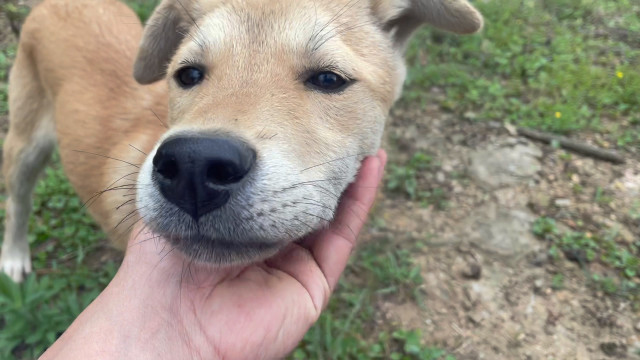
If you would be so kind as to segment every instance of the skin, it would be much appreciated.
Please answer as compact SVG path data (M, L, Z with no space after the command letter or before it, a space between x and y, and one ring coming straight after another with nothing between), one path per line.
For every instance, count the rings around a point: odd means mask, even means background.
M348 188L341 200L335 220L325 229L296 244L292 244L276 256L266 261L245 267L213 269L209 267L193 264L186 267L188 263L178 252L166 250L164 241L144 232L134 232L121 268L107 288L76 320L55 344L40 359L159 359L269 359L282 358L292 351L324 309L356 243L356 238L373 203L387 159L385 151L381 150L375 156L365 159L355 183Z

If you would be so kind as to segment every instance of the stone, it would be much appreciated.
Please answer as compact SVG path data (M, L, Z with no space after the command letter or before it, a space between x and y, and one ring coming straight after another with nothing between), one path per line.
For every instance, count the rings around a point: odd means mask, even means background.
M535 192L530 199L530 203L533 205L543 208L545 208L549 206L551 202L551 200L550 196L544 193L540 192Z
M503 187L527 182L533 178L541 169L541 165L538 159L542 156L541 150L536 146L532 144L518 144L514 146L482 149L475 152L470 155L470 165L469 172L472 178L482 186L488 189L495 189Z
M571 206L572 203L570 199L566 199L562 198L561 199L557 199L553 202L556 207L563 208Z
M480 278L482 273L482 268L480 264L476 261L472 259L464 259L461 257L457 257L454 261L452 268L453 272L457 275L465 279L471 279L476 280Z
M545 284L544 279L540 278L538 279L536 279L533 284L533 288L534 292L538 294L542 294L544 289L545 289Z
M621 359L619 358L625 358L627 354L627 345L621 342L607 341L609 342L603 342L600 344L600 348L603 353L609 357Z
M500 255L509 256L517 256L526 254L537 250L538 246L538 242L531 232L531 226L536 218L530 211L525 208L515 209L507 208L491 203L475 210L469 218L465 220L462 227L465 232L461 236L486 251Z
M575 360L590 360L591 358L589 355L588 351L583 343L579 343L576 349L576 355Z

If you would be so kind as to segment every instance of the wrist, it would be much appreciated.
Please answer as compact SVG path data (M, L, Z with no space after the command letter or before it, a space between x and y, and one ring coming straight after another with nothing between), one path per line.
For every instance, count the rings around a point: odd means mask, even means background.
M46 360L53 359L169 359L192 358L187 352L178 326L173 322L177 319L172 317L166 304L170 294L152 293L145 283L131 278L133 274L124 272L127 266L123 267L109 285L74 322L61 337L41 358Z

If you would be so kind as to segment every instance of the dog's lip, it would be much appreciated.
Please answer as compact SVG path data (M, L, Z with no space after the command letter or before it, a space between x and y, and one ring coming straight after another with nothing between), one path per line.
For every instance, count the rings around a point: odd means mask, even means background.
M265 252L272 251L283 246L284 245L278 242L269 242L256 240L243 242L231 240L223 238L215 238L202 234L196 234L198 235L178 236L175 235L166 237L167 240L174 245L182 249L194 249L200 247L204 247L215 250L224 251L235 251L250 250L253 252Z

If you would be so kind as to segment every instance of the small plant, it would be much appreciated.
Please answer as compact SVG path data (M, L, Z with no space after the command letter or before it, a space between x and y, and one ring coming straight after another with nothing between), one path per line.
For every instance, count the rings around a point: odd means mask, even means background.
M460 37L432 29L422 29L406 53L409 66L404 100L408 103L425 104L425 90L435 86L446 90L439 106L462 116L469 112L477 114L476 118L492 121L508 121L514 124L560 133L566 133L584 129L609 132L609 142L622 147L640 145L638 134L638 115L640 111L640 74L635 70L640 59L640 49L631 41L616 36L594 37L592 33L614 34L617 28L623 28L634 38L640 37L640 17L626 14L638 14L638 2L606 0L602 1L571 0L559 5L555 2L526 1L504 2L488 1L475 4L487 19L488 26L478 36ZM595 15L618 19L616 24L587 20ZM548 29L554 29L553 36L549 36ZM602 122L606 118L615 122ZM618 121L627 118L632 121Z
M609 205L613 200L613 198L605 193L605 190L601 187L597 186L594 196L594 200L597 204L604 205Z
M29 240L33 253L32 259L34 271L22 284L15 284L6 276L0 274L0 341L0 359L22 358L37 358L46 348L52 344L80 313L102 290L108 283L116 272L118 259L97 262L87 260L87 255L95 252L105 237L88 215L65 177L59 162L59 157L55 154L53 165L46 170L43 178L36 187L33 206L33 215L30 220L29 229ZM0 213L0 222L4 222L5 213L3 209Z
M633 203L630 210L629 211L629 217L633 220L639 220L640 218L640 200L637 200L633 202Z
M127 4L134 10L143 23L146 22L151 15L153 11L160 1L158 0L126 0Z
M433 161L432 157L423 153L415 153L407 164L401 166L393 164L389 165L388 178L386 188L391 191L405 194L412 200L416 200L420 194L418 179L420 172L431 168Z
M426 154L418 152L404 165L399 165L391 164L388 169L387 173L386 190L403 195L414 201L418 202L423 206L435 205L438 209L443 210L447 208L448 204L446 191L438 187L430 187L424 184L421 180L423 174L428 171L432 171L436 165L432 157Z
M563 274L556 274L552 277L551 284L551 288L555 290L560 290L564 288L564 284L565 278Z
M592 278L597 288L608 294L622 294L633 297L640 296L639 288L640 284L638 277L640 273L640 258L637 244L624 245L617 241L619 234L616 228L604 229L596 235L587 232L565 231L560 231L554 219L542 217L533 222L532 232L537 236L549 242L549 254L555 260L559 260L562 255L569 260L575 261L584 266L588 263L596 261L618 272L619 276L617 280L610 277L603 277L594 273ZM552 280L552 285L562 285L561 278L562 274L556 274Z
M399 343L401 347L401 351L396 351L391 354L390 359L395 360L445 360L456 360L452 355L446 355L446 352L441 349L436 348L426 347L422 344L422 335L420 331L414 330L407 331L405 330L399 330L392 333L392 338Z
M420 331L385 327L376 326L372 327L368 326L375 313L376 298L384 296L401 297L405 294L415 294L422 281L419 269L412 261L409 252L398 248L388 240L380 239L363 245L355 255L327 309L307 334L290 359L364 359L455 360L443 350L425 345Z

